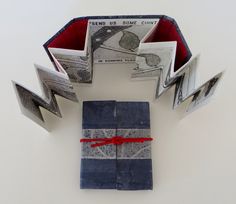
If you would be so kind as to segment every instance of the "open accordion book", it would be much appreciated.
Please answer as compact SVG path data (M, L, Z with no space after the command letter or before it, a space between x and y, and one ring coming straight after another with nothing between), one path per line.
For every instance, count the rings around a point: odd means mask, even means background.
M71 82L78 83L92 83L93 75L93 66L97 63L134 63L134 68L131 75L131 79L157 79L157 86L155 92L156 99L162 95L166 90L175 85L175 92L173 106L175 108L185 100L190 99L190 103L187 110L189 112L197 108L208 101L213 94L219 81L222 76L222 72L217 74L202 85L197 87L195 84L196 72L199 60L199 55L193 56L175 20L169 17L162 15L146 16L93 16L76 18L72 20L43 45L56 69L55 71L48 70L37 65L35 65L42 87L43 97L37 95L20 85L14 82L22 112L39 124L45 127L43 117L40 110L40 106L59 116L61 116L54 94L56 94L71 100L77 101L76 95L73 89Z

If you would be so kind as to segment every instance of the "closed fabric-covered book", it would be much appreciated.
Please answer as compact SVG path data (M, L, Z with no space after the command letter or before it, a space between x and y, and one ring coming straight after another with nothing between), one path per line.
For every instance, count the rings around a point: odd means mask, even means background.
M81 140L82 148L81 171L81 180L80 185L82 189L107 189L130 190L148 190L152 189L152 172L151 149L150 124L150 119L149 102L127 102L105 101L85 101L83 104L83 137Z

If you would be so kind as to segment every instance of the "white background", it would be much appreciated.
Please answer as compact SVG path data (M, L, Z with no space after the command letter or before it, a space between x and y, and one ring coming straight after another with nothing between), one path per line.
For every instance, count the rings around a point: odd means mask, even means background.
M1 90L0 123L1 127L0 140L0 204L36 204L119 203L204 204L236 203L236 102L236 68L235 64L236 54L236 18L236 1L196 0L180 0L176 1L166 0L119 0L115 1L109 0L68 0L64 1L56 0L41 0L37 1L27 0L1 0L0 9L0 44ZM137 192L108 190L80 190L79 186L81 119L81 103L77 104L64 99L57 98L64 118L60 119L44 111L44 115L53 131L48 133L21 114L12 86L11 79L19 82L39 94L40 90L33 64L37 63L52 69L53 67L42 46L46 41L71 19L78 16L91 15L115 15L118 14L164 14L175 18L180 27L193 54L201 53L201 60L198 72L197 84L199 85L220 71L226 69L225 75L212 102L181 120L177 111L171 109L173 97L173 89L164 94L157 102L153 103L153 98L156 81L134 82L129 80L132 66L95 66L94 84L90 86L80 86L76 88L81 101L86 100L104 99L131 100L149 100L151 107L151 123L153 140L153 158L154 190Z

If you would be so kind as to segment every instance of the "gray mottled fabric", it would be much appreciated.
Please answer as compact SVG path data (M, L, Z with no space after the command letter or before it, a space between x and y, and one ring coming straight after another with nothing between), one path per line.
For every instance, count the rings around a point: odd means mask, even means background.
M90 142L83 142L82 145L81 173L81 189L107 189L130 190L148 190L152 189L152 172L151 149L151 141L146 141L142 143L133 142L131 143L124 143L120 145L109 144L92 148ZM111 138L115 136L122 136L125 138L137 138L139 137L150 138L150 125L149 102L127 102L105 101L85 101L83 104L83 138Z

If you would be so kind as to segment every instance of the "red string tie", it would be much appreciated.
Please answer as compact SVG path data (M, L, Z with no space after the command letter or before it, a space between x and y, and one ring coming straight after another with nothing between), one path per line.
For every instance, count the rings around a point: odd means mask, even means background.
M134 138L125 138L122 136L115 136L111 138L93 138L85 139L81 139L80 142L95 142L95 144L91 144L91 147L96 147L106 145L112 144L116 145L120 145L124 143L131 143L136 142L143 143L145 141L151 141L154 139L152 138L146 138L142 137Z

